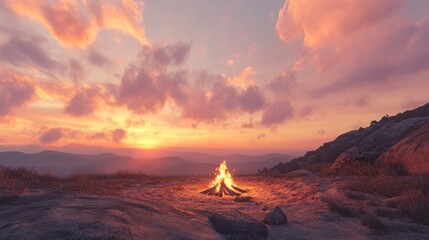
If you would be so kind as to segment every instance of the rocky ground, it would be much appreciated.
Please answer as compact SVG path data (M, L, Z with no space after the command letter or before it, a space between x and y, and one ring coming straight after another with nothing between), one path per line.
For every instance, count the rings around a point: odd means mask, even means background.
M239 177L235 178L236 185L249 191L243 195L252 197L239 202L232 197L215 197L198 193L206 188L212 179L203 177L154 178L116 180L125 183L119 188L115 187L109 190L109 184L103 184L104 194L62 192L56 188L28 189L16 197L7 197L4 193L0 199L0 239L229 239L296 239L429 239L429 227L416 223L399 213L397 209L388 207L385 198L368 194L350 192L343 187L350 179L343 177L324 176L300 170L276 177L260 176ZM222 234L222 226L215 228L210 220L216 213L221 215L226 212L243 230L248 226L266 228L268 235ZM348 214L329 207L328 201L336 201L357 214L363 215L367 211L383 209L383 214L377 214L377 219L382 222L382 227L369 228L356 214ZM262 222L267 211L276 206L280 207L287 215L288 223L279 225L267 225Z

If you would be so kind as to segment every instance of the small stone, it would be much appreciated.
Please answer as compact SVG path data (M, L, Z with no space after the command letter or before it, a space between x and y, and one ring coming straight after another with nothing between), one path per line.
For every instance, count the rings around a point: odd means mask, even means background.
M287 216L286 215L281 208L277 206L277 207L274 208L268 211L267 212L265 217L263 221L264 222L267 224L272 225L277 225L284 224L288 222Z
M270 208L266 205L264 205L262 209L264 211L268 210Z

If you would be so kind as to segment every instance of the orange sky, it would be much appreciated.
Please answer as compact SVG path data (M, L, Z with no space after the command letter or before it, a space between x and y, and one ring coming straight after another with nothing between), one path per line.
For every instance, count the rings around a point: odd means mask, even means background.
M4 146L37 144L47 148L74 143L109 147L166 148L197 148L246 149L276 151L302 151L311 150L345 132L369 125L369 121L416 107L429 101L429 44L428 1L379 0L370 2L357 0L271 1L223 1L214 3L210 1L123 0L95 1L88 0L70 1L7 0L0 3L0 143Z

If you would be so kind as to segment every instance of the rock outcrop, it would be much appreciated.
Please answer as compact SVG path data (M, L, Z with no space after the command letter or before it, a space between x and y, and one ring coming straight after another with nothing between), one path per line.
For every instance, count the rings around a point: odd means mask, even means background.
M429 173L429 121L427 121L422 127L409 136L403 139L397 143L388 150L381 155L377 160L377 164L382 165L396 165L401 166L407 170L411 174L417 174L417 175Z
M162 239L174 240L179 239L214 239L206 237L212 235L206 231L212 230L206 223L194 221L190 224L188 218L175 208L159 201L155 201L148 199L135 200L128 197L123 197L88 195L81 194L77 195L53 193L19 196L6 202L0 203L0 239L17 239L22 240L45 239L64 239L71 240L94 239Z
M329 170L332 173L337 173L341 172L344 168L346 168L351 165L353 165L357 162L363 161L362 160L362 155L360 151L357 147L353 147L347 150L338 157L337 158L330 167Z

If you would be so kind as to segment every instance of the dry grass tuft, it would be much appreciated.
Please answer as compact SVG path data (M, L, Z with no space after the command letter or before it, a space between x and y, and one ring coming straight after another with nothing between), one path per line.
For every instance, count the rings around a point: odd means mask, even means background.
M356 179L348 184L346 188L354 191L358 191L367 193L376 194L388 197L393 197L401 195L404 192L410 190L419 190L425 192L429 189L429 179L426 177L410 177L388 176L379 176L375 177L371 177L363 178Z
M129 181L143 179L148 179L148 176L140 173L119 172L115 174L74 174L67 178L61 178L49 173L39 174L33 169L27 168L18 168L14 169L0 166L0 190L10 195L18 195L27 189L31 188L46 187L54 188L60 191L66 191L82 193L84 192L98 194L113 194L117 193L119 189L123 188L125 184Z
M355 179L345 187L354 191L358 191L385 196L391 198L386 201L386 206L394 208L399 208L403 214L408 216L418 223L429 225L429 199L426 194L428 193L429 187L429 178L421 176L379 176L375 177L371 177ZM378 208L375 215L382 216L391 217L392 212L388 213Z
M304 170L305 169L311 172L318 172L324 174L330 174L329 168L330 168L331 163L321 162L317 163L315 163L309 164L305 166L304 165Z
M333 212L334 212L342 216L349 217L357 217L357 213L355 212L353 208L348 207L330 198L326 197L325 197L320 200L324 201L328 206L330 211Z
M338 172L338 174L343 175L350 176L348 175L361 176L375 176L379 174L378 169L372 164L364 162L353 161L348 164L347 165L342 167Z
M391 209L384 207L378 207L374 209L374 212L376 216L382 217L386 217L391 219L395 217L395 211L394 213Z
M403 213L407 215L412 218L416 222L421 223L429 226L429 201L428 197L423 194L422 191L414 190L410 190L402 193L399 202L399 207Z
M362 215L361 216L361 224L375 230L385 230L386 228L385 224L373 213L371 212L366 212Z
M99 180L110 179L108 180L117 179L142 179L147 178L149 177L145 174L141 173L134 173L123 171L119 171L119 172L112 174L90 174L90 175Z
M33 169L20 167L15 169L0 166L0 189L8 193L13 194L18 194L22 193L26 189L31 187L54 186L59 185L60 178L48 173L46 174L40 175Z
M18 200L20 198L16 195L8 195L4 196L0 196L0 204L6 204L14 202Z
M345 197L356 200L365 200L366 198L365 194L361 192L347 191L344 192Z

